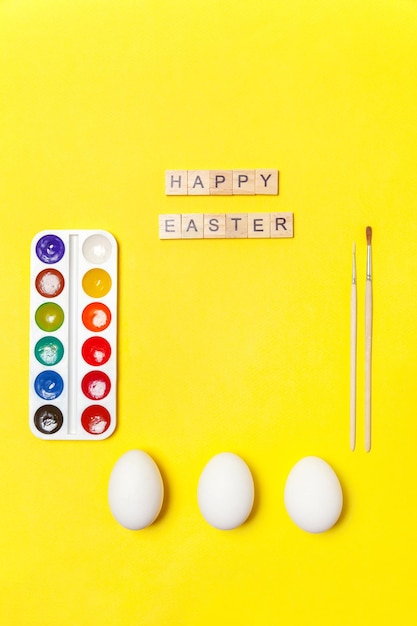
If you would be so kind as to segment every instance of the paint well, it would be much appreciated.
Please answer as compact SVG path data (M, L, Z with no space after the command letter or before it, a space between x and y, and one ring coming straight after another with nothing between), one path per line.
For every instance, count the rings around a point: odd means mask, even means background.
M110 359L111 353L111 347L109 342L101 336L93 336L85 341L82 347L82 355L84 359L89 365L96 366L104 365Z
M82 320L85 327L92 332L99 332L105 330L109 325L111 321L111 313L109 308L102 303L96 302L98 303L92 303L86 306L82 314Z
M96 435L104 433L108 428L110 424L110 413L106 408L100 405L91 405L84 410L82 414L81 421L83 427L89 434Z
M36 343L34 351L35 355L38 362L46 366L53 366L60 362L64 354L64 347L61 341L55 337L51 336L44 336Z
M94 234L87 238L83 244L82 251L84 256L87 261L93 264L102 264L110 259L112 252L112 244L109 238L102 234Z
M62 274L57 269L47 269L40 272L36 278L35 285L37 290L40 295L46 298L53 298L59 295L63 291L65 282Z
M39 397L45 400L50 401L54 400L60 396L64 387L64 383L62 377L56 372L52 370L40 372L36 378L34 384L35 390Z
M64 255L65 251L65 245L61 238L53 234L48 234L41 237L36 244L36 253L41 262L48 264L54 264L60 261Z
M100 268L94 268L85 273L82 280L82 286L85 293L92 298L101 298L107 295L111 288L112 283L110 275L104 270Z
M54 332L62 326L64 319L64 311L58 304L51 302L46 302L38 307L35 314L35 320L40 329L46 332Z
M81 384L82 390L85 396L92 400L98 401L104 398L109 394L111 386L111 381L107 374L99 370L95 370L87 373L84 377Z
M34 416L34 424L39 431L44 434L51 435L59 431L63 424L63 416L59 408L53 405L45 405L37 409Z

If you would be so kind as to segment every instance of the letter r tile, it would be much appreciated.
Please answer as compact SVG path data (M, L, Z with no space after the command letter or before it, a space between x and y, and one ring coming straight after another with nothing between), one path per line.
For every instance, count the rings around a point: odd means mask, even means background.
M293 213L271 213L271 238L291 238L294 236L293 219Z

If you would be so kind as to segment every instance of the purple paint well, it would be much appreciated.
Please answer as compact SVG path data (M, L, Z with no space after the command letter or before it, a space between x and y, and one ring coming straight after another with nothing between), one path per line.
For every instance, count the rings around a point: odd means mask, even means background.
M36 253L41 262L48 264L54 264L61 260L65 252L65 245L61 238L52 234L48 234L41 237L36 244Z

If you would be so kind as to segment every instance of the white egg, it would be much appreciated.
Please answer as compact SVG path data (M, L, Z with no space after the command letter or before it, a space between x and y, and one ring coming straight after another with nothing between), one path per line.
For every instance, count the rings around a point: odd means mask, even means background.
M201 513L207 522L217 529L226 530L234 529L244 523L252 509L254 498L254 484L251 472L245 462L238 455L228 452L223 452L213 457L204 468L200 477L198 487L198 502Z
M163 481L158 467L154 461L146 452L139 450L130 450L118 459L111 473L108 488L108 497L110 509L116 520L127 529L134 530L142 529L150 525L158 516L162 507L164 492Z
M288 514L295 524L305 531L312 533L321 533L333 527L341 514L343 503L343 494L339 480L333 469L323 459L313 456L302 458L292 469L287 477L284 493L284 501Z

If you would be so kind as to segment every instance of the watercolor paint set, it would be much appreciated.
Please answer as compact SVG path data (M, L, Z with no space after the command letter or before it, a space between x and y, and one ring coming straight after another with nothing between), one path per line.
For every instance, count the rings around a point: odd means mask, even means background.
M116 426L117 326L117 273L118 257L117 242L109 232L101 230L59 230L39 232L33 239L31 247L30 334L30 383L29 418L31 431L41 439L68 440L98 440L110 437Z

